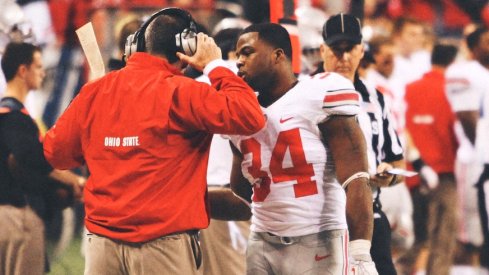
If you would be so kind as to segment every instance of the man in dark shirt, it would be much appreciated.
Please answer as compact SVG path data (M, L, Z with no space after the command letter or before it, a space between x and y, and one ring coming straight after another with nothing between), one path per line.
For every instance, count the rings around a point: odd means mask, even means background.
M51 178L65 185L67 189L72 191L76 198L81 198L81 190L85 179L70 172L53 169L44 158L42 145L37 126L27 112L23 104L29 91L40 88L43 79L45 75L42 63L40 49L32 44L24 43L9 43L6 48L1 64L8 85L0 102L0 274L43 274L45 261L44 252L44 225L38 214L33 211L29 202L30 197L41 195L49 189L46 178Z

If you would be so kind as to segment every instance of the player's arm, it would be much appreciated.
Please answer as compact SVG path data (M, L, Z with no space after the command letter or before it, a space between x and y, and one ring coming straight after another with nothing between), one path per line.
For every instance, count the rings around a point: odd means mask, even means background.
M231 173L230 180L231 185L231 189L235 195L239 197L240 199L245 201L249 204L252 200L252 196L253 192L252 187L250 183L244 176L242 172L241 166L242 160L243 162L243 157L241 153L232 143L230 143L233 154L233 160Z
M230 181L231 183L231 189L227 188L209 188L209 196L211 217L214 219L223 220L247 220L251 218L251 211L249 205L251 198L252 191L251 186L247 180L242 174L241 169L242 155L231 143L231 147L233 152L233 162Z
M473 81L471 77L464 76L467 72L466 70L453 72L449 70L446 74L446 83L445 87L447 98L453 111L454 111L458 120L460 121L465 134L471 143L475 146L477 125L479 119L480 103L482 100L483 96L479 85Z
M368 174L365 176L368 170L365 139L361 130L356 120L356 116L334 116L323 123L319 124L319 128L327 144L328 148L331 152L334 160L337 178L340 183L344 183L350 180L349 184L346 187L346 194L347 198L346 207L346 213L350 236L350 240L365 240L370 241L372 237L373 227L373 219L372 196L369 184Z
M236 220L240 221L249 220L251 217L251 211L249 206L242 199L237 197L230 188L224 187L209 187L208 192L210 204L210 208L211 218L218 220Z
M456 115L458 119L461 123L464 132L469 140L472 144L473 145L475 145L476 137L476 132L477 124L479 117L479 112L475 110L471 111L462 111L456 112Z

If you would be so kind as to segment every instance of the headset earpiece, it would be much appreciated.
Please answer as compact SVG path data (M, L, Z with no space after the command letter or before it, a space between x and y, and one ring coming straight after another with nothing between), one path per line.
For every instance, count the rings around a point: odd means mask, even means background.
M145 51L145 37L144 37L146 29L152 21L161 15L177 16L184 19L188 23L188 27L183 30L182 32L175 35L175 41L178 51L182 52L190 56L195 53L197 46L197 32L196 25L191 16L187 11L177 8L165 8L155 13L141 25L140 29L133 34L129 35L126 41L124 53L124 58L127 60L132 53Z
M128 61L127 60L131 54L137 51L137 44L135 40L135 39L137 32L133 34L131 34L127 37L124 49L124 55L123 57L124 61Z
M195 54L197 46L197 33L190 29L185 29L184 31L180 33L175 36L176 41L176 45L180 50L180 51L189 56L191 56Z

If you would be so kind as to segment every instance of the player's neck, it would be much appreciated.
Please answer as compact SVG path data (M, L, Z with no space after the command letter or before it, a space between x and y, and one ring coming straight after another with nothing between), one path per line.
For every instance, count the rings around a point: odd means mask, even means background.
M294 74L292 73L291 73L278 78L277 80L271 88L269 93L265 93L269 96L259 98L259 102L263 107L267 107L272 104L280 98L296 85L298 81Z
M489 59L486 63L484 60L478 60L479 64L485 68L485 69L489 70Z

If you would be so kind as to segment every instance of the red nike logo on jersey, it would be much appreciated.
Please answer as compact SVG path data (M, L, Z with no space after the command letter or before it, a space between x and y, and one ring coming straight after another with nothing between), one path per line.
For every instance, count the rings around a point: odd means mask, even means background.
M279 121L280 123L284 123L289 120L293 118L294 117L290 117L285 119L281 118Z
M323 256L318 256L316 253L315 257L315 261L320 261L327 258L331 256L330 254Z

